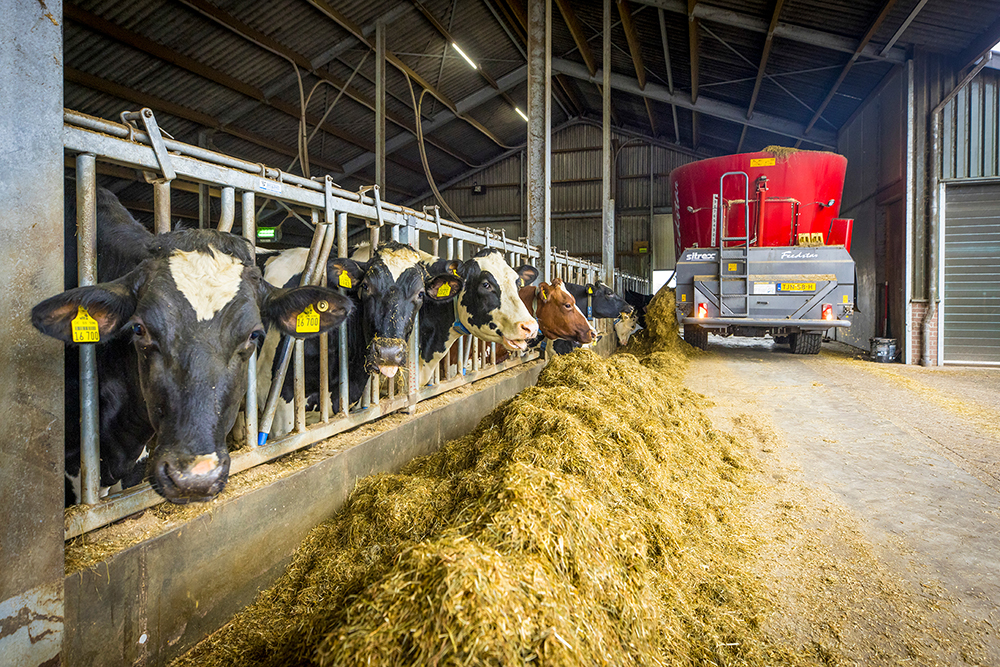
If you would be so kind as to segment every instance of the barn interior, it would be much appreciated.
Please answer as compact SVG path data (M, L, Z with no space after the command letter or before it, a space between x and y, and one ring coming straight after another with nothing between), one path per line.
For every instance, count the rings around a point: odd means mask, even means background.
M994 276L1000 231L1000 66L1000 7L992 0L620 0L616 2L491 0L370 1L286 0L264 3L212 0L50 1L9 7L2 34L0 133L8 149L0 156L8 214L0 224L0 245L14 285L3 295L6 383L1 406L13 419L0 455L0 502L14 511L0 537L10 563L0 583L0 621L39 622L48 640L15 645L15 634L0 633L0 653L22 656L22 664L99 664L66 657L63 637L72 637L64 591L63 386L61 349L41 341L25 315L33 304L64 288L63 184L76 173L76 154L65 149L66 111L120 123L123 112L151 109L165 138L355 192L378 184L383 202L417 211L439 205L443 217L501 239L543 245L546 251L602 265L606 281L652 290L674 268L672 197L666 182L673 168L701 159L779 146L844 154L849 164L840 215L853 219L857 293L852 327L834 333L835 341L866 351L873 337L895 338L904 365L1000 364L1000 287ZM189 226L213 226L224 214L222 188L179 178L170 188L170 220ZM97 163L98 180L141 220L155 225L157 202L142 169L106 161ZM309 246L314 235L307 208L272 200L255 212L255 227L281 230L261 245L277 248ZM163 647L141 654L151 665L179 653L174 637L156 637ZM348 217L350 243L368 238L364 217ZM234 232L244 233L242 204L237 198ZM963 243L982 252L962 263ZM143 576L144 554L130 576Z

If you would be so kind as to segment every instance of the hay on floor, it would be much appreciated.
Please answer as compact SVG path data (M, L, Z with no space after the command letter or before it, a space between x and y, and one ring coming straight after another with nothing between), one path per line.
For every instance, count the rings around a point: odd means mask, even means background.
M627 352L604 359L586 350L553 359L535 386L497 407L470 435L446 444L438 453L413 461L400 473L363 479L339 515L311 532L281 579L231 622L175 663L203 666L272 665L765 665L789 660L763 639L758 626L763 612L756 582L745 567L752 540L738 514L747 497L747 469L736 441L713 428L698 404L702 398L680 386L688 346L677 337L672 292L665 290L650 304L648 331Z

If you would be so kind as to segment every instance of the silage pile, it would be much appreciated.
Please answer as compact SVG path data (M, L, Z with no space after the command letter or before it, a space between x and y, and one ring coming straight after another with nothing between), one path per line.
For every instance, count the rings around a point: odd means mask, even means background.
M771 664L776 656L759 635L760 604L754 580L744 571L749 542L737 512L746 498L745 472L735 441L712 428L698 406L698 396L679 386L685 359L675 326L660 322L661 313L673 318L672 294L665 292L651 304L651 325L636 354L618 354L606 360L586 350L552 360L535 386L499 406L468 436L448 443L437 454L413 461L402 473L363 479L340 514L310 534L284 576L252 606L178 662L187 665L620 665L708 665Z

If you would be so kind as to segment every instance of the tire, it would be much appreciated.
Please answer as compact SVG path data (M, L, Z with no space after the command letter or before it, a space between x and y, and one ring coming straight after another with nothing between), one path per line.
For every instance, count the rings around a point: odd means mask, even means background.
M798 354L803 355L808 354L813 355L819 353L822 341L822 334L816 333L807 333L802 332L789 335L789 345L793 354Z
M684 340L691 345L702 350L706 350L708 345L708 330L698 325L684 324Z

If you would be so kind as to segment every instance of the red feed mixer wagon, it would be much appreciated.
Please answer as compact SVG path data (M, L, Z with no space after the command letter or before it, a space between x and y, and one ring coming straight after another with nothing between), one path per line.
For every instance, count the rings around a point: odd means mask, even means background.
M677 317L684 326L684 340L704 350L709 332L725 335L760 337L769 334L798 354L818 354L823 335L833 327L849 327L855 299L855 265L849 253L853 220L838 217L847 162L845 156L829 153L768 146L764 151L705 159L672 170L669 185L673 202L677 264Z

